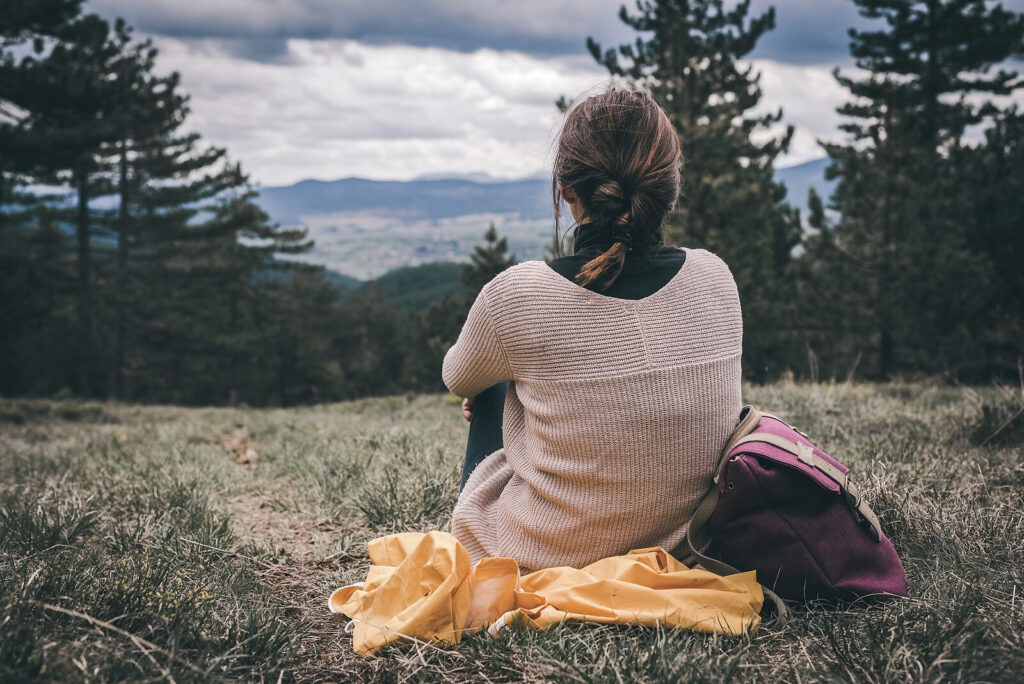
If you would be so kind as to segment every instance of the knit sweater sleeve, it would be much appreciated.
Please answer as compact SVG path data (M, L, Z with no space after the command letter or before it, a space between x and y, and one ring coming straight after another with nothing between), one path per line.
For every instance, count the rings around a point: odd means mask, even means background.
M510 366L493 321L489 298L491 282L481 290L474 302L456 342L447 352L443 360L442 379L451 392L462 397L471 397L499 382L513 379Z

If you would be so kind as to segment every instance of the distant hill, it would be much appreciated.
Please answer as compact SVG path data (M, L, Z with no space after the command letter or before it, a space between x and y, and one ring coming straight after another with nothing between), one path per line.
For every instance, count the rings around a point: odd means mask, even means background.
M401 182L351 178L334 181L304 181L291 186L260 189L260 204L276 222L286 226L307 226L317 246L303 259L362 280L372 279L398 268L437 262L464 261L492 222L509 240L510 249L520 260L540 257L551 237L550 187L541 179L478 182L466 179L432 179Z
M835 180L825 181L824 172L829 163L829 158L822 158L801 164L776 170L776 179L784 183L788 189L786 198L789 203L801 209L802 215L807 216L807 202L809 189L813 186L826 203L836 184Z
M285 226L307 226L316 243L313 253L302 258L359 280L365 281L408 266L465 261L492 221L509 240L510 251L520 260L541 258L553 234L550 179L538 176L512 181L492 178L481 173L461 177L437 178L432 175L409 181L379 181L357 178L330 181L308 180L284 187L260 188L260 204L273 220ZM777 170L776 177L788 186L787 199L806 215L807 191L812 185L827 199L833 182L825 182L823 174L828 159L821 159Z
M398 308L416 310L424 309L431 303L447 295L462 299L465 295L465 289L460 279L460 265L453 262L439 262L395 269L364 285L363 289L373 284L377 286L382 295Z
M356 278L328 269L324 271L325 278L338 290L340 299L346 299L352 296L363 287L365 283Z
M285 224L301 222L302 217L342 212L383 211L420 219L441 219L481 213L516 214L529 219L542 219L550 216L550 187L547 181L536 179L512 181L486 181L457 178L426 179L407 181L380 181L358 178L347 178L333 181L306 180L287 187L269 187L260 190L260 204L275 220Z
M398 308L408 310L421 310L447 295L461 299L466 294L460 278L460 265L454 262L436 262L415 266L403 267L387 272L375 280L363 281L329 270L325 272L326 277L338 290L340 299L344 300L366 292L372 286L376 286L382 295Z

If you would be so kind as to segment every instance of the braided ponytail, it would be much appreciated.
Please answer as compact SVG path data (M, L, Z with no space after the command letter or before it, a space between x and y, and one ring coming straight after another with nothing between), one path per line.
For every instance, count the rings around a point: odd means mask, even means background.
M584 287L595 283L601 289L607 289L621 273L627 256L636 244L646 244L674 205L678 194L680 148L674 130L662 109L645 92L612 88L605 93L588 98L568 112L559 137L552 182L552 191L555 208L556 237L558 229L560 187L572 188L580 198L586 215L597 229L608 232L612 243L604 253L585 264L576 279Z

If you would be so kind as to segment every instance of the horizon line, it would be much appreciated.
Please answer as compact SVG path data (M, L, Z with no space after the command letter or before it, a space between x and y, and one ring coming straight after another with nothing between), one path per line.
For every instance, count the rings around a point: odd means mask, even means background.
M443 181L457 180L482 185L531 181L549 177L547 171L539 171L521 176L495 176L483 171L440 171L438 172L428 172L409 178L397 178L358 176L348 176L329 178L313 177L305 178L287 183L270 184L254 183L254 187L263 189L292 187L304 183L333 183L342 181L355 180L388 183L401 183ZM775 166L776 171L794 168L828 159L828 155L821 156L790 164ZM478 176L481 180L473 179Z

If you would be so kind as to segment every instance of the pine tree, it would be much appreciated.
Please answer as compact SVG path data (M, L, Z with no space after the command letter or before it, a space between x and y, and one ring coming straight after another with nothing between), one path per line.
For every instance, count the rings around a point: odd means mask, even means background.
M767 129L781 119L781 110L753 118L747 112L761 101L760 75L737 62L753 50L761 35L775 27L774 7L748 21L749 0L727 11L722 0L639 0L635 17L621 7L619 18L642 34L634 43L605 51L591 38L586 39L590 53L616 77L627 79L648 90L667 113L678 134L685 162L681 194L676 210L667 222L671 240L707 249L721 256L732 270L740 292L745 324L744 364L747 375L761 381L777 374L793 361L785 355L790 346L787 332L794 312L791 307L791 253L802 237L798 211L785 202L786 188L774 180L774 160L788 149L794 128L788 125L785 134L754 143L754 136L763 138Z
M18 104L34 86L24 78L23 57L36 44L42 45L67 30L68 25L79 13L82 0L8 0L0 13L0 303L0 395L43 393L66 384L69 379L66 358L73 356L69 347L74 335L62 304L71 288L68 279L71 266L63 233L58 226L57 214L49 206L60 199L57 195L25 191L24 186L33 180L25 172L43 148L29 149L21 144L20 125L27 112Z
M72 20L79 16L83 0L5 0L4 10L0 15L0 50L60 35Z
M203 215L202 205L224 195L246 195L246 178L238 165L228 162L226 149L202 145L198 134L181 132L189 114L188 97L180 91L180 77L176 72L163 77L153 74L157 52L150 42L132 43L130 30L119 20L114 29L120 40L122 58L116 66L120 102L118 136L105 150L116 170L114 185L119 201L112 227L117 239L116 275L111 297L115 310L110 358L111 395L123 398L126 394L124 366L129 340L128 320L140 320L134 315L139 299L146 290L144 281L150 277L147 266L156 257L170 259L166 246L186 242L219 239L213 223L199 230L192 224ZM233 229L225 228L230 239ZM243 214L253 213L248 207Z
M17 173L19 165L14 151L17 147L13 134L18 122L24 117L24 111L17 103L23 99L23 92L26 82L20 75L23 61L17 57L14 50L37 46L41 49L45 42L67 31L70 22L79 15L83 0L7 0L0 15L0 152L0 207L11 204L15 200L24 201L24 197L15 197L15 190L23 180ZM9 217L9 211L0 212L0 227Z
M341 360L335 357L335 341L343 323L337 303L337 291L323 276L323 267L279 263L277 267L287 269L279 278L261 278L262 298L253 304L263 308L264 323L259 330L249 327L251 337L241 337L232 358L243 358L260 372L249 374L249 385L262 376L265 380L262 387L247 387L247 396L264 397L262 403L275 403L280 406L343 398L345 376ZM240 379L240 367L231 369ZM231 387L239 387L239 381L234 380Z
M408 340L408 348L404 354L405 364L405 381L410 389L426 392L440 392L446 390L441 377L441 371L445 354L457 338L464 323L467 311L463 301L450 294L446 294L415 314L411 323L411 334Z
M245 374L277 378L280 357L266 356L271 347L264 344L268 330L280 329L281 284L294 272L309 269L300 263L275 261L276 254L301 254L312 247L305 230L283 230L268 222L268 217L254 202L255 193L245 185L221 192L204 204L175 210L163 215L165 235L149 244L134 289L138 292L132 317L138 329L138 345L144 367L137 371L139 386L164 385L173 401L236 401L240 396ZM258 387L253 402L263 403L272 395L281 397L281 383Z
M54 357L77 357L77 391L94 394L105 375L111 396L190 402L235 401L243 391L253 402L305 400L332 390L321 353L333 338L317 322L331 320L335 296L314 267L276 258L303 253L312 246L303 230L281 230L260 210L240 166L228 160L224 149L203 145L198 135L181 131L188 115L188 97L180 91L179 75L157 76L154 71L157 52L148 41L134 41L131 29L120 19L112 26L96 16L76 16L80 3L42 0L36 4L50 12L49 19L26 0L17 0L0 19L0 169L3 181L0 220L20 226L13 240L3 231L0 264L13 266L0 275L0 293L19 297L19 307L5 309L5 328L0 338L5 381L13 377L16 391L53 392L67 382ZM61 196L13 191L28 182L68 189L75 199L70 211ZM72 224L75 230L75 259L66 257L60 225ZM77 301L77 326L59 325L72 295ZM114 209L98 209L95 198L118 200ZM62 277L69 264L78 275L71 283ZM94 237L116 238L116 251ZM26 360L28 368L9 374L5 371ZM289 382L265 383L272 376ZM6 50L18 46L20 57ZM34 43L25 55L25 40Z
M821 227L832 234L811 244L808 257L820 261L816 269L825 278L843 277L816 289L819 294L845 299L836 328L845 324L845 335L857 337L859 352L874 348L876 375L885 379L898 370L956 370L977 351L977 332L984 327L984 297L991 270L987 256L975 248L971 217L964 212L977 181L960 165L964 131L999 111L991 102L973 103L966 96L981 94L1005 95L1024 84L1014 73L1001 70L990 76L989 69L1021 49L1024 21L998 6L990 9L978 0L855 0L863 17L884 19L888 28L875 31L850 30L852 54L858 67L870 73L863 79L845 77L835 68L833 76L857 98L837 110L849 119L840 126L851 138L846 144L822 142L833 161L825 176L839 179L830 206L841 216L835 226Z
M992 125L985 129L985 144L963 148L954 163L963 170L960 176L971 181L971 192L963 199L964 213L972 218L971 243L987 257L991 268L985 300L981 309L986 315L980 330L981 351L977 355L982 380L992 377L1015 378L1024 355L1024 231L1021 224L1024 213L1024 114L1015 104L995 116Z
M74 289L73 265L65 234L56 224L53 214L44 204L32 213L36 225L8 225L0 228L0 314L0 395L6 396L47 394L66 386L74 379L75 369L68 364L68 359L74 359L74 326L64 304Z
M392 393L405 388L403 375L406 367L406 360L403 356L410 342L406 334L407 326L407 316L400 312L383 296L375 283L371 283L366 289L342 305L340 313L340 324L336 348L341 361L344 386L347 397L354 397Z
M0 91L2 99L23 113L4 125L2 139L20 174L38 183L70 186L75 198L75 206L69 217L75 226L77 248L78 392L87 395L94 391L100 363L97 357L92 238L103 225L90 205L91 201L110 192L110 165L103 155L104 146L116 140L119 121L116 115L120 106L117 97L120 86L112 76L121 55L122 37L112 33L108 23L94 14L75 19L53 31L57 40L51 45L41 39L33 41L33 52L17 61L6 57L0 69Z
M471 305L483 287L499 273L516 264L516 258L514 254L508 254L508 243L507 238L499 236L495 225L492 221L484 236L484 244L474 246L474 252L470 257L470 263L461 265L460 279L466 288L467 303Z
M117 139L105 150L117 171L113 181L118 198L118 211L111 227L117 238L116 271L111 298L115 309L112 346L109 363L110 395L124 400L126 394L124 370L128 331L128 320L132 297L130 260L133 238L138 241L140 231L135 224L134 205L152 186L141 171L148 153L163 146L165 139L184 119L186 98L176 93L177 74L161 79L152 74L157 53L149 41L139 44L131 43L131 31L119 19L115 26L115 34L119 39L121 56L114 70L119 90L117 98L121 103Z

